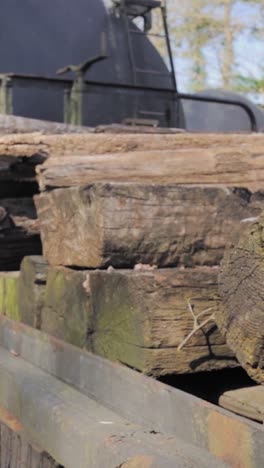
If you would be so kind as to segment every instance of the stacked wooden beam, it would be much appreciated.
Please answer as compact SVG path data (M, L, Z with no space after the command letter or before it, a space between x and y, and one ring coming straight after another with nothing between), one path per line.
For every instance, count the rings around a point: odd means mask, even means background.
M54 134L77 133L84 133L93 132L94 129L87 127L82 127L76 126L69 124L47 121L22 117L14 115L0 114L0 134L20 134L27 133L40 132L48 134Z
M231 237L236 237L243 223L259 215L263 203L264 155L264 137L260 135L158 135L92 134L88 135L45 136L35 135L23 143L29 159L41 157L46 161L36 169L41 193L35 198L45 260L25 259L18 282L19 316L22 321L72 343L155 376L171 373L194 372L237 365L234 356L217 330L212 316L218 306L217 285L218 268L225 248ZM202 322L206 324L186 340L194 326ZM12 136L18 157L21 150Z
M40 133L10 134L0 137L0 271L13 271L19 269L21 261L26 255L36 255L41 253L41 244L35 206L32 198L39 191L36 175L36 167L44 162L50 155L73 154L75 150L80 154L84 151L96 151L96 140L102 140L101 147L106 151L118 148L117 138L113 138L102 135L96 138L86 139L88 130L77 129L43 122L17 118L18 117L0 117L0 134L3 130L15 132L17 128L26 132L30 129L54 132L51 136ZM130 143L125 142L121 148L125 150ZM62 130L69 132L65 135L59 135Z
M186 346L179 350L179 346L192 329L194 322L186 303L189 298L196 314L207 309L204 319L208 318L211 314L210 310L217 308L217 278L218 270L204 267L187 270L176 268L148 270L143 269L127 270L76 270L71 268L50 266L40 257L28 257L23 260L20 274L5 274L0 285L5 300L0 305L0 313L31 326L79 347L84 348L114 360L120 361L147 374L157 376L174 373L185 373L229 367L237 365L233 354L227 347L213 323L209 323L196 333Z
M41 254L41 246L35 208L31 198L38 192L38 181L42 190L59 187L78 186L102 180L107 181L154 183L165 185L169 183L204 183L221 182L224 167L226 185L234 185L234 169L236 186L241 186L246 179L247 187L254 189L258 188L262 179L261 136L228 135L151 134L147 135L135 134L113 134L109 133L99 134L69 133L65 135L44 135L40 133L7 135L0 137L0 271L17 270L24 255ZM26 123L26 128L45 130L42 122ZM235 149L235 166L231 170L229 161ZM15 128L23 128L17 120L10 125L13 132ZM55 133L61 131L57 126L52 129ZM105 133L113 130L104 128ZM38 177L37 182L36 171L37 167ZM67 131L72 132L70 127Z

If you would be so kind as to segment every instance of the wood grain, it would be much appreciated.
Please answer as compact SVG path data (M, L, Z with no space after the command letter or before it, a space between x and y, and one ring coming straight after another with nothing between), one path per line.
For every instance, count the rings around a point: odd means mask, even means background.
M95 130L88 127L74 126L70 124L27 118L19 116L13 115L0 114L0 134L19 134L28 133L39 132L47 134L52 134L83 133L87 133Z
M68 468L97 468L101 467L116 468L125 465L136 468L143 468L142 460L151 459L150 468L172 468L185 465L191 468L201 468L222 467L223 463L201 448L187 444L179 438L166 434L162 434L148 428L139 426L124 418L73 388L24 360L19 355L15 358L7 350L0 348L0 404L4 407L15 417L26 430L32 443L42 447L60 464Z
M93 293L86 290L84 284L88 272L82 271L76 271L68 268L58 267L49 267L47 270L47 277L44 295L44 300L41 315L41 330L80 348L85 348L87 341L87 336L91 327L91 321L92 317L91 308L91 294Z
M21 358L71 386L88 397L93 398L99 403L132 422L144 426L149 430L173 435L189 444L193 444L205 449L233 467L238 466L243 468L264 466L263 439L264 429L262 425L228 412L217 406L171 386L166 385L155 379L146 376L127 367L79 349L57 339L19 323L10 321L4 317L0 317L0 344L7 350L14 350L20 354ZM215 461L211 462L210 468L215 466Z
M209 317L218 306L217 293L217 269L208 268L184 269L169 269L148 271L131 271L95 272L89 275L92 306L91 328L87 336L88 349L109 359L119 361L150 375L158 376L175 373L188 373L236 366L237 364L233 354L222 339L213 320L195 334L180 351L178 347L193 328L193 319L188 307L187 300L191 303L195 314L200 313L206 309L210 309L203 315L201 322Z
M19 421L9 412L2 406L0 406L0 464L1 468L63 468L62 466L57 464L40 446L36 444L32 445L28 439L28 435L25 429ZM13 351L13 355L18 354Z
M41 329L42 319L42 313L44 305L47 276L47 270L48 266L43 257L35 255L37 256L28 256L23 259L21 264L20 273L18 280L18 294L17 298L18 304L17 306L19 318L21 322L37 329Z
M226 391L220 396L219 401L220 406L241 416L243 416L259 422L263 424L264 420L264 388L261 384L249 387L239 388L232 390Z
M169 185L165 186L139 184L104 183L66 189L60 189L41 194L35 198L40 226L44 256L50 264L91 268L104 268L110 265L120 268L132 267L138 263L156 264L161 267L183 265L187 266L200 265L215 265L220 263L229 237L241 229L241 221L260 214L263 201L263 193L252 194L246 190L226 188Z
M95 156L102 155L95 176L102 179L104 170L106 178L109 171L116 177L133 176L135 181L137 177L159 180L160 183L176 182L181 181L187 176L186 183L224 183L245 186L249 183L252 190L258 189L263 181L264 164L263 159L263 147L264 137L260 134L253 135L241 134L192 134L188 133L178 134L117 134L101 133L46 135L39 133L17 134L0 136L0 179L14 181L34 181L36 167L48 159L50 161L45 169L44 174L40 173L40 181L42 188L49 184L56 184L60 186L68 180L70 171L77 181L82 171L87 183L92 171L88 169L90 164L95 171ZM61 164L66 166L61 176L58 168ZM114 158L117 152L120 156L119 161ZM71 167L72 163L76 164L74 171ZM107 154L110 161L104 161ZM104 169L102 165L107 164ZM84 167L80 168L81 163ZM49 164L53 165L52 169Z
M166 140L162 149L156 150L144 149L144 143L139 151L102 154L72 155L52 156L42 165L37 168L40 190L83 185L100 181L117 182L156 183L164 185L173 183L184 184L207 184L229 186L245 187L251 190L259 190L263 188L264 180L264 156L263 145L238 145L234 147L230 146L211 146L208 142L208 147L204 148L199 146L187 148L166 149Z
M245 145L250 148L254 149L255 145L263 148L264 137L261 133L257 134L203 134L187 133L170 135L150 134L120 134L116 135L112 134L76 134L54 135L44 135L40 133L33 133L31 134L13 134L0 137L0 155L15 157L25 157L39 156L52 157L58 155L82 155L112 153L119 153L131 151L162 150L174 150L196 148L229 147L241 148Z
M240 239L229 248L226 253L222 264L222 268L219 280L219 288L221 299L221 306L216 317L217 323L223 335L237 356L239 361L253 379L263 384L264 382L264 313L263 302L264 266L263 244L264 232L264 219L262 215L259 220L253 223L242 232Z
M63 267L49 267L42 257L28 257L23 260L20 274L0 274L0 312L5 315L78 347L92 351L114 361L120 361L147 374L158 376L175 373L193 372L237 366L237 362L217 330L213 320L195 334L179 352L178 347L193 328L193 319L188 306L189 299L195 314L210 308L203 316L200 323L211 315L218 305L217 290L217 281L218 269L203 267L191 269L129 270L116 270L105 272L86 270L78 271Z

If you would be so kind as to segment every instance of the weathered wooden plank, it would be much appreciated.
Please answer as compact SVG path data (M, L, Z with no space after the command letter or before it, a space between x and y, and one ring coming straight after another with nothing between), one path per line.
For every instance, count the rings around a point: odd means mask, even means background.
M245 145L233 147L210 147L209 141L207 149L199 146L188 148L167 149L165 140L164 147L159 150L152 150L148 148L144 151L144 143L140 151L106 154L90 153L80 156L75 153L69 156L65 155L53 156L37 168L39 185L41 190L53 188L85 185L99 181L118 182L131 182L167 184L175 183L182 184L209 184L246 187L251 190L261 190L264 182L264 157L263 146L251 146ZM163 142L163 136L159 141Z
M91 130L86 127L78 127L50 122L22 118L14 116L0 116L0 133L8 133L10 134L0 136L0 179L1 183L0 192L0 196L11 196L22 189L25 193L29 193L29 190L36 192L38 187L29 185L36 181L35 172L36 165L41 164L46 158L49 153L47 150L49 139L60 147L60 140L62 140L62 146L65 137L65 145L70 144L72 149L71 134L88 134ZM49 136L45 137L42 132L49 132ZM42 140L47 138L47 144ZM16 134L19 129L21 133ZM20 181L20 188L17 186ZM58 135L62 133L63 131L64 135ZM76 141L80 141L77 137ZM26 184L24 187L23 182Z
M93 293L86 290L83 285L86 279L87 272L83 271L77 271L66 268L59 268L54 267L47 270L47 280L44 295L44 300L41 315L41 330L74 345L84 348L87 343L87 336L91 327L92 314L91 311L91 296Z
M221 332L236 355L240 363L254 380L260 383L264 384L264 319L263 296L263 284L264 280L263 267L263 241L264 219L262 214L259 219L249 225L246 229L242 231L239 240L233 243L226 252L223 260L220 278L219 279L219 291L222 299L220 308L216 316L217 323Z
M24 323L38 329L41 327L42 319L42 311L44 306L47 271L47 264L41 256L24 257L21 264L20 275L18 281L18 297L17 295L19 319Z
M179 270L159 270L151 272L116 272L110 273L80 272L64 268L48 268L42 257L26 258L22 263L21 274L5 274L0 277L0 312L9 317L38 328L79 347L85 347L112 360L119 360L146 373L158 376L171 373L196 372L202 370L219 369L236 365L236 361L217 332L213 323L209 324L193 337L181 351L176 350L179 345L192 329L193 323L186 301L188 296L194 307L195 313L217 305L216 296L217 271L213 269ZM203 319L213 312L209 311Z
M217 269L202 269L182 271L176 270L159 270L151 272L123 272L103 273L80 271L57 267L49 268L42 257L28 257L23 260L18 285L17 307L19 319L24 323L32 326L80 347L86 347L115 360L120 360L147 373L158 375L176 372L193 372L198 370L234 366L235 362L230 353L217 333L213 324L209 325L192 340L192 345L177 353L178 345L190 331L192 326L192 318L188 310L186 299L193 296L199 311L216 303L212 297L216 295ZM166 320L172 324L170 339L165 328ZM159 303L153 303L151 299L157 291ZM113 304L111 296L113 291L116 299ZM151 326L152 322L155 322L154 334ZM124 343L124 334L128 339ZM10 290L9 301L12 298ZM143 349L138 346L139 341ZM175 290L177 295L174 301ZM107 319L111 322L106 325ZM107 333L103 332L106 326Z
M22 260L20 272L4 272L0 273L0 314L6 316L11 319L21 322L38 329L41 327L42 319L42 312L44 307L45 299L47 271L48 266L42 256L29 256Z
M262 188L263 182L263 134L251 135L175 134L161 135L123 134L119 135L103 134L89 134L45 135L37 133L29 134L7 135L0 137L0 180L20 181L35 181L35 168L46 160L56 158L56 167L47 167L44 175L41 174L41 185L65 183L66 173L73 170L70 166L64 169L64 175L60 175L58 164L66 165L67 159L63 158L83 156L86 162L81 170L79 161L74 171L76 179L83 172L87 182L92 175L89 169L89 164L95 165L93 159L85 159L89 155L111 155L104 169L100 168L94 176L102 178L102 170L106 172L107 166L115 177L133 176L134 178L139 177L139 172L134 169L139 167L141 174L141 180L159 180L159 183L177 182L183 179L185 183L190 181L221 183L223 178L226 184L246 186L252 189ZM114 164L114 153L120 153L120 160ZM153 168L150 174L150 164ZM131 152L138 152L134 156Z
M193 336L179 352L177 348L193 328L193 319L188 308L187 299L189 299L195 314L207 309L217 307L217 269L203 268L181 270L175 269L148 271L115 271L111 272L77 271L61 267L48 267L42 257L27 257L22 262L20 275L11 278L6 274L2 279L9 287L2 287L0 278L0 300L2 290L3 304L0 308L3 314L34 327L81 348L85 348L115 361L120 361L145 373L157 376L175 373L188 373L236 366L237 362L217 330L213 321L209 323ZM203 321L213 313L211 309L202 317Z
M218 271L211 268L196 268L183 270L175 269L147 271L131 271L96 272L88 275L92 304L91 328L87 336L88 349L107 358L124 363L147 374L157 376L175 373L186 373L230 367L238 365L236 359L221 337L213 320L208 323L200 330L179 350L179 346L194 328L194 322L188 304L192 306L195 315L207 310L200 320L200 324L213 314L218 305L217 296L217 279Z
M255 147L263 147L264 138L262 134L195 134L189 133L168 135L152 134L148 135L136 134L120 134L116 135L110 134L86 134L76 135L72 134L62 135L44 135L40 133L34 133L30 134L24 134L6 135L0 137L0 155L16 157L32 157L37 155L46 157L60 155L82 155L112 153L123 153L129 151L175 150L193 148L191 149L218 147L230 148L232 146L237 148L238 154L243 151L243 147L253 151Z
M8 317L13 320L20 320L19 308L18 287L20 272L8 272L10 273L4 272L6 273L0 273L0 315L4 315Z
M117 267L132 267L138 263L156 264L161 267L183 265L187 266L200 265L217 265L221 260L229 237L241 229L241 221L260 214L263 197L263 192L253 195L242 189L172 185L164 186L156 185L104 183L66 189L58 189L35 197L41 233L44 256L51 265L75 266L93 268L112 266Z
M58 462L68 468L93 468L104 467L115 468L122 465L141 468L144 457L148 457L150 467L157 468L161 466L172 468L186 464L190 467L197 467L226 466L204 450L185 443L180 439L167 435L163 435L134 424L96 402L17 356L16 358L2 348L0 352L0 404L10 412L21 424L30 441L43 447Z
M59 468L57 463L47 454L35 446L33 447L26 438L22 426L17 419L16 419L2 407L0 407L0 464L1 468Z
M87 339L87 334L91 326L90 322L92 317L91 310L90 296L83 286L88 272L82 271L77 271L60 267L49 268L43 257L37 256L25 257L21 265L21 271L18 280L17 311L20 321L25 324L44 331L65 341L80 347L85 347Z
M48 133L48 134L87 133L93 131L93 128L76 126L62 123L27 118L13 115L0 114L0 134L28 133L37 132Z
M150 431L159 431L165 433L173 434L186 442L205 448L231 466L239 466L243 468L264 466L263 439L263 426L230 413L216 406L152 379L130 369L74 347L21 324L12 322L2 317L0 321L0 344L10 350L15 350L24 359L76 388L83 393L136 424L144 425Z
M222 394L219 399L219 403L222 407L241 415L262 423L264 422L264 387L260 385L252 386L253 387L240 388L233 390L227 391Z
M175 134L184 133L187 131L180 128L158 127L154 127L147 125L143 125L121 124L112 124L108 125L99 125L93 130L97 133L125 134Z
M28 133L39 132L46 134L65 134L72 133L76 134L83 133L113 133L117 134L124 133L147 133L168 134L183 133L184 129L174 128L166 128L145 126L129 125L118 124L102 125L95 127L76 126L70 124L47 121L37 119L33 119L12 115L0 114L0 134Z

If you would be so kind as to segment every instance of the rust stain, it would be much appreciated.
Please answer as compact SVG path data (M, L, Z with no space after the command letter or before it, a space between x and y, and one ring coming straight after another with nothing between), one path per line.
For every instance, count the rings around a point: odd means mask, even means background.
M4 407L0 406L0 421L10 429L14 432L19 433L22 431L22 426L19 421L12 416Z
M208 443L210 452L227 463L231 468L253 468L253 447L251 435L245 426L240 420L232 419L215 411L211 411L208 417Z
M54 351L61 351L65 350L66 347L64 342L61 340L51 335L48 335L48 341L53 348Z
M13 321L1 315L0 319L0 323L1 325L1 321L5 327L6 324L7 326L12 332L19 333L23 332L30 336L39 336L40 331L32 328L20 322ZM61 340L51 335L46 334L42 332L41 333L40 339L51 344L55 351L59 350L63 350L68 347L71 347L70 343L65 346L65 343Z
M153 466L154 458L151 456L136 456L126 462L119 467L122 468L150 468Z
M112 447L123 443L123 438L124 440L125 436L112 435L105 438L104 441L106 447Z
M20 322L11 320L5 316L1 316L0 319L0 323L3 327L7 326L8 329L15 333L19 333L25 331L27 332L32 330L31 329L31 328L24 324ZM33 334L35 330L33 328L33 332ZM32 332L30 333L31 335L32 333Z

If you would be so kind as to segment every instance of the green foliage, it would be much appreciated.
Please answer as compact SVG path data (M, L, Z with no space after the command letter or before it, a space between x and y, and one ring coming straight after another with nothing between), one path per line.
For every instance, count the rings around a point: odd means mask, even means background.
M264 78L262 79L257 79L252 77L240 75L235 75L233 79L233 87L237 90L241 92L248 93L252 92L255 93L264 93Z
M240 58L237 45L242 37L245 43L251 44L253 49L264 37L263 21L264 17L264 0L185 0L181 2L174 0L167 0L168 18L176 65L183 62L187 64L189 88L196 90L207 87L213 74L218 77L218 86L245 92L263 92L263 80L259 78L261 68L253 62L255 55L253 51L251 57L247 58L247 63ZM252 66L248 63L252 59Z

